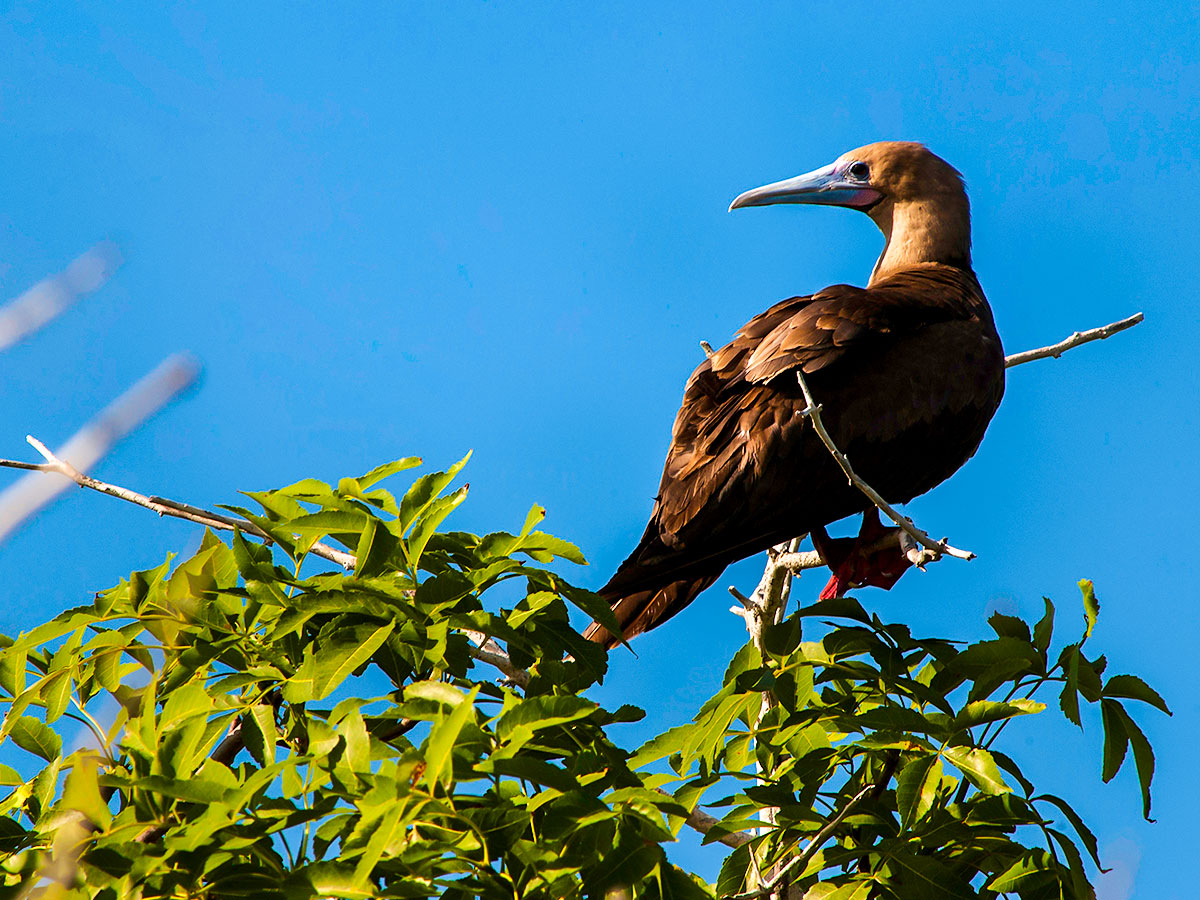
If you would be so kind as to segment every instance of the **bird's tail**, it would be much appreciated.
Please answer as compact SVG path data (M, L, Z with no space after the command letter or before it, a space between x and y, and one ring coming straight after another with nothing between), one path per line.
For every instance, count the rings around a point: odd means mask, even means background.
M601 596L612 601L612 608L625 640L650 630L662 624L684 608L700 593L709 587L719 576L719 570L712 574L676 581L662 588L626 594L612 593L605 588L600 591ZM611 649L621 643L621 638L615 636L598 623L593 623L584 632L584 637Z

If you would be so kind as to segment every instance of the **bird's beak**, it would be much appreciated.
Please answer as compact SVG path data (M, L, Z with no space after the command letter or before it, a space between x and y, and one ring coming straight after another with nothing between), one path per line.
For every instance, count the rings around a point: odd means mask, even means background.
M730 204L730 210L745 207L790 203L840 206L861 209L869 208L883 196L880 192L864 184L849 180L832 165L789 179L765 185L742 193Z

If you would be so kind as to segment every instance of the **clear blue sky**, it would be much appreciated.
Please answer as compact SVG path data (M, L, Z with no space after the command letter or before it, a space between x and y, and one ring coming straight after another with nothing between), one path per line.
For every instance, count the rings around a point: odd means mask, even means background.
M1044 593L1075 617L1078 577L1094 578L1104 608L1096 639L1114 671L1137 671L1163 690L1177 716L1142 716L1159 755L1154 826L1141 823L1132 773L1100 787L1099 721L1024 746L1045 786L1079 802L1117 868L1102 885L1102 899L1190 897L1195 888L1178 863L1194 854L1200 657L1193 577L1198 480L1196 271L1200 86L1200 15L1186 5L913 4L844 4L752 4L716 13L694 3L269 5L3 4L0 36L0 289L13 297L102 237L117 240L129 261L108 287L38 336L0 357L4 408L0 456L28 458L27 431L56 444L172 350L192 350L206 365L203 385L126 441L97 470L99 477L206 505L310 475L333 479L412 452L441 466L473 447L472 496L452 522L471 531L516 527L533 500L549 507L548 529L578 542L593 563L576 580L598 587L641 534L683 384L706 339L716 345L773 301L838 282L864 283L882 241L867 218L844 209L778 208L725 212L739 191L823 165L847 149L875 139L923 140L964 172L973 199L976 267L1010 352L1144 310L1148 320L1132 332L1011 373L1008 394L977 457L953 479L909 508L925 527L979 553L971 564L949 560L862 600L881 614L945 636L978 637L992 608L1036 616ZM0 630L14 632L195 541L195 529L98 496L72 492L0 548L5 591ZM627 742L686 718L718 682L722 663L743 638L719 589L616 660L603 699L646 706L650 719ZM676 856L712 876L714 857L688 844ZM752 588L761 565L750 561L722 580Z

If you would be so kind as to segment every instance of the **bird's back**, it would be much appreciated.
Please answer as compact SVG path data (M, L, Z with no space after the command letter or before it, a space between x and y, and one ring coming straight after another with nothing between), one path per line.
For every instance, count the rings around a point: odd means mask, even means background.
M1004 392L1004 356L989 307L971 270L928 262L894 273L864 289L839 284L810 296L787 299L749 321L732 341L695 369L684 392L652 517L638 546L604 588L627 635L654 627L678 611L733 561L865 509L869 503L847 481L803 414L805 404L795 373L803 371L837 445L848 455L857 472L891 502L904 503L946 479L973 455Z

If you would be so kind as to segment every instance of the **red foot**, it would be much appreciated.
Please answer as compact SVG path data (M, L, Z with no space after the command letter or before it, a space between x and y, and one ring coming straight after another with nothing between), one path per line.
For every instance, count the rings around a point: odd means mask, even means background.
M889 529L885 529L879 520L878 511L873 508L864 514L861 528L857 538L830 539L823 528L812 533L814 548L822 555L833 574L819 596L821 600L842 596L852 587L875 586L890 590L911 563L898 546L869 552L865 549L876 543Z

